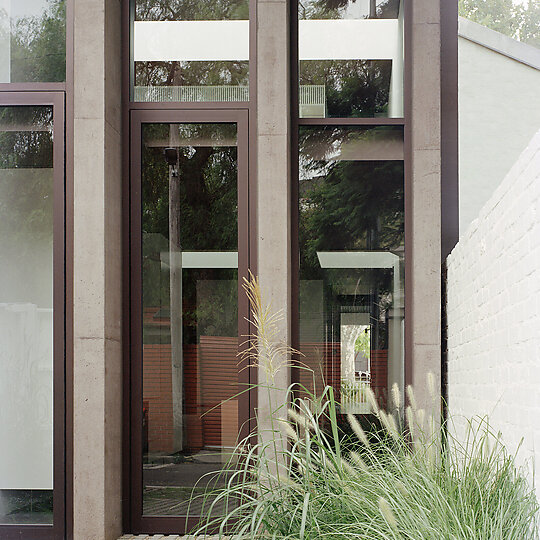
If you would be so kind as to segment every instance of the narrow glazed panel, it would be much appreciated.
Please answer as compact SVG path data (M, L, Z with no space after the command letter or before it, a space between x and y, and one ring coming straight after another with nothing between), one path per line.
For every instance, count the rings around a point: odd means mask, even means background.
M0 524L51 524L53 517L53 256L53 162L52 107L0 107L0 326L0 434Z
M235 124L144 124L143 129L142 162L143 401L143 515L180 516L191 516L204 515L204 494L210 486L222 485L228 476L218 474L229 459L239 433L238 380L238 177L237 129Z
M231 101L249 101L249 0L227 0L216 2L201 0L189 2L182 0L134 0L133 41L133 101L176 101L180 102Z
M66 70L66 0L0 0L0 83L53 82L64 82Z
M403 117L403 2L396 0L307 0L298 2L299 34L299 117L308 118L341 117Z
M368 415L371 411L367 398L367 388L373 389L381 407L385 406L389 390L395 382L403 390L404 376L403 327L404 323L404 195L403 134L401 128L328 127L304 127L300 129L299 226L300 269L299 306L299 347L304 356L301 360L307 369L299 369L301 382L309 391L320 393L326 384L333 386L340 400L342 413Z

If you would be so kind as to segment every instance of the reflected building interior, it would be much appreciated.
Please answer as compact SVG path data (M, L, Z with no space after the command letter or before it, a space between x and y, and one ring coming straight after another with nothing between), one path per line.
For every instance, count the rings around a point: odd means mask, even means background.
M238 233L237 136L235 124L148 124L143 128L142 185L143 364L143 511L145 515L185 515L190 504L190 514L202 514L202 500L195 495L203 494L208 486L222 485L228 475L217 476L222 466L227 464L239 433L238 388Z
M402 128L386 127L367 128L326 126L322 127L302 126L300 130L299 225L300 264L299 348L303 356L299 382L310 392L321 393L325 385L331 385L337 393L342 413L370 414L366 390L372 388L381 408L386 406L388 393L395 382L402 391L404 386L404 185Z

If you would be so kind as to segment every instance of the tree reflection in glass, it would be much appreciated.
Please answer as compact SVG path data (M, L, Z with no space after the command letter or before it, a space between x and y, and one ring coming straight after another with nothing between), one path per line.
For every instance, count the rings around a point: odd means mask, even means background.
M211 32L206 39L211 42L204 43L214 52L214 57L203 60L197 60L197 51L179 50L171 41L159 48L161 56L177 55L174 59L159 58L152 60L139 61L135 58L134 71L135 101L247 101L249 97L249 60L242 58L223 60L218 59L222 50L228 43L220 42L218 35ZM205 22L216 21L247 21L249 17L249 0L223 0L215 1L198 0L187 2L183 0L135 0L135 18L136 22L199 22L201 31L206 28ZM150 87L171 87L169 91L163 90L154 90ZM243 40L239 34L234 39ZM249 44L245 43L246 52Z
M66 75L66 11L65 0L4 0L0 5L0 82L11 82L15 83L30 82L64 82Z
M400 0L301 0L298 5L299 21L299 61L300 117L399 117L403 115L402 106L403 35L401 5Z
M372 388L383 406L389 389L395 381L403 387L403 349L402 344L404 253L404 193L402 128L328 127L301 127L300 134L299 237L300 255L300 348L306 357L302 359L315 373L315 390L319 391L324 384L330 384L342 392L344 412L369 414L369 409L365 397L366 384ZM361 336L369 341L369 354L359 346ZM305 384L312 384L306 371L302 376Z
M185 516L190 503L190 515L203 515L202 500L195 495L203 493L207 485L221 485L227 478L214 476L227 461L238 436L238 401L234 397L238 391L238 199L237 135L235 124L148 124L143 126L142 184L143 372L143 514Z

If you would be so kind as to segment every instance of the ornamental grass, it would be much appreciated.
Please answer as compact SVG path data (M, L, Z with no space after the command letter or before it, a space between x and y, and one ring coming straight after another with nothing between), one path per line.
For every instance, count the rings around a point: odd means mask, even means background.
M263 306L257 280L253 278L245 284L252 306L256 338L248 352L267 372L267 380L258 390L268 393L272 413L261 421L266 430L239 443L229 464L220 474L226 479L226 487L205 494L203 503L206 520L193 533L199 535L214 533L236 539L358 540L526 540L536 538L538 503L525 471L516 464L515 456L505 449L499 433L494 433L485 417L469 420L465 435L455 438L450 419L445 422L439 417L440 399L435 390L432 376L429 380L431 411L418 408L413 390L409 386L405 400L397 386L393 387L389 411L380 409L373 393L367 390L372 414L359 417L342 414L332 388L328 386L317 396L305 388L291 387L289 405L272 404L274 376L290 352L272 342L278 332L279 319Z

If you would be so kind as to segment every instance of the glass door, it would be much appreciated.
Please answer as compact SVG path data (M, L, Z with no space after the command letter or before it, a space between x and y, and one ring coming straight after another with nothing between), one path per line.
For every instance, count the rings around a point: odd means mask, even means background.
M235 111L201 112L140 111L133 114L133 136L131 232L132 287L131 294L132 333L131 344L132 374L132 492L135 532L183 532L207 514L212 501L208 491L226 483L230 476L222 470L231 466L231 451L243 433L241 427L251 416L247 386L250 376L238 363L239 337L245 334L246 303L241 292L241 277L248 275L248 246L247 119L245 113ZM213 513L227 510L214 508Z

